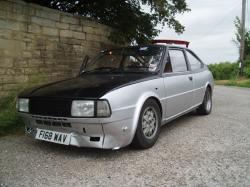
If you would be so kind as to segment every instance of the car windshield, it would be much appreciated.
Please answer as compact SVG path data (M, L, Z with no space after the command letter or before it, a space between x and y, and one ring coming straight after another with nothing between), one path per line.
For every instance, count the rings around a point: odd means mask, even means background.
M136 47L131 47L106 51L102 52L88 64L84 70L84 72L94 72L98 71L105 72L121 72L119 71L126 72L157 72L159 69L160 64L163 52L163 46L140 46Z

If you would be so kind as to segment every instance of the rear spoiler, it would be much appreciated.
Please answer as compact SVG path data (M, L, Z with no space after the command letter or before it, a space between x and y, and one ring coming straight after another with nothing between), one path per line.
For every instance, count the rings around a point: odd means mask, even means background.
M180 40L170 40L158 39L156 40L152 40L152 43L154 44L161 43L170 44L185 45L188 49L188 47L190 43L191 42Z

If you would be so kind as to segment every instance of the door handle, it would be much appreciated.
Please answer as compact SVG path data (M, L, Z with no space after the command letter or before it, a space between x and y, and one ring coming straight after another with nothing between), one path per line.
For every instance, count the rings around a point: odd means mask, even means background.
M188 76L189 80L192 81L193 80L193 76Z

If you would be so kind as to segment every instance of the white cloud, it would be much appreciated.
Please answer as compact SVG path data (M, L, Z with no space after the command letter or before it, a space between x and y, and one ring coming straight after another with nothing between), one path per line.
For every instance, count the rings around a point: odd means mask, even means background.
M235 37L235 32L234 21L235 17L241 15L241 0L219 0L185 0L191 9L191 11L182 15L178 15L177 18L185 27L185 32L180 35L176 34L173 30L171 30L167 27L163 29L158 38L173 39L181 39L190 41L190 48L194 50L206 63L216 63L226 61L236 61L238 58L238 50L231 40Z

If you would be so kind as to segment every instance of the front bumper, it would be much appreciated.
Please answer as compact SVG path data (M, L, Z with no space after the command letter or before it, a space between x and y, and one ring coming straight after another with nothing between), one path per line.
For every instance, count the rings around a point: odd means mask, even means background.
M118 120L111 122L107 122L101 119L94 119L92 120L84 118L67 118L42 116L27 114L22 114L22 117L26 125L26 133L34 138L36 137L37 128L47 130L53 130L58 132L69 133L71 134L70 145L74 146L83 147L90 147L108 149L117 149L129 145L133 139L132 118Z

